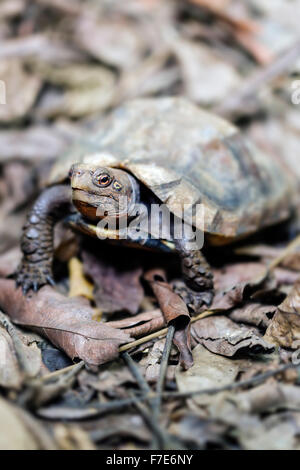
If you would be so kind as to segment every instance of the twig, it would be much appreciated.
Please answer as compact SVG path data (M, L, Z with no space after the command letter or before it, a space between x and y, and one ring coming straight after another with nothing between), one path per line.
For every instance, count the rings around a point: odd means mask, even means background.
M119 350L120 353L124 353L129 350L141 344L143 344L153 339L157 338L161 336L163 337L167 334L168 328L164 328L151 334L138 339L138 340L126 344L120 347ZM80 370L84 365L84 361L79 362L45 375L40 379L43 381L47 381L66 373L71 370L80 366ZM191 321L192 323L198 320L219 312L221 310L207 310L192 318ZM134 364L134 362L128 354L128 356Z
M104 403L95 403L89 404L87 405L87 409L98 411L100 413L93 413L93 416L96 416L97 414L101 414L104 412L115 411L132 405L136 403L136 402L145 401L147 400L147 398L144 394L140 396L131 396L131 397L118 400L117 399Z
M157 331L132 342L124 345L119 348L119 352L123 352L152 340L157 338L166 336L168 329L169 328L164 328L162 329ZM212 310L207 310L202 312L196 316L191 318L191 323L193 323L197 321L202 318L218 313L222 311L222 309L216 309Z
M290 254L299 246L300 246L300 235L298 235L293 241L289 243L285 249L280 253L278 257L277 257L269 264L268 268L267 268L269 272L271 271L281 263L284 259L286 257Z
M155 437L155 441L153 447L158 447L159 449L163 449L164 447L165 438L164 434L161 429L156 420L149 412L149 411L141 401L142 400L137 400L133 403L138 410L142 416L145 422L153 433ZM157 442L157 446L155 445Z
M151 393L151 389L148 384L147 382L141 373L139 368L136 364L135 362L127 352L123 352L122 356L134 378L135 378L138 384L141 391L147 394Z
M155 332L140 338L130 343L125 344L119 348L119 352L123 353L142 344L146 343L150 341L159 337L165 337L168 331L168 328L164 328ZM284 258L294 251L300 244L300 234L281 252L279 256L272 261L267 268L267 273L271 272L274 269L282 262ZM53 372L46 375L42 377L42 380L45 381L49 380L66 372L67 372L80 364L82 368L84 364L83 360L81 362ZM215 309L213 310L207 310L201 313L196 316L191 318L191 324L203 318L222 312L222 309Z
M199 7L206 9L219 18L230 25L239 30L248 32L249 33L257 33L260 29L259 24L250 19L245 17L237 18L232 15L218 4L218 2L214 2L211 0L189 0L189 2Z
M157 415L155 412L154 404L156 404L152 398L148 402L153 413L153 417L148 409L141 403L141 399L137 400L132 404L134 404L143 417L146 423L154 434L155 438L153 445L154 448L164 449L169 447L168 443L169 441L168 437L164 431L160 427L157 420ZM135 362L127 352L123 352L122 356L134 378L135 378L140 388L144 395L144 399L152 393L151 389L139 369Z
M174 449L178 448L178 443L173 443L173 439L169 436L168 432L162 429L158 423L155 416L151 414L144 404L142 402L144 397L140 397L143 399L138 399L133 403L138 410L142 416L145 422L149 428L153 433L157 441L152 443L153 448L158 449L156 448L163 450Z
M56 378L63 374L67 373L72 370L75 369L75 372L79 372L83 367L85 363L83 362L85 361L80 361L79 363L73 364L69 366L52 372L41 377L40 381L45 382L51 380L54 378Z
M143 404L142 406L141 400L134 401L134 404L142 415L146 423L152 431L155 438L153 444L153 448L158 448L164 449L169 447L169 439L165 432L160 427L158 421L158 416L156 412L155 413L156 408L155 408L157 397L147 400L153 416L149 411ZM141 391L142 391L145 398L145 400L147 396L153 395L152 391L147 382L141 373L136 363L127 352L122 354L123 358L137 382Z
M147 342L157 338L166 336L169 328L164 328L130 343L125 344L119 348L119 353L124 353L129 350ZM300 235L298 235L293 241L289 243L287 247L281 252L279 256L272 261L267 268L267 273L269 273L279 265L283 260L287 256L293 252L300 244ZM75 368L80 366L79 370L84 366L84 362L80 360L80 362L56 371L50 373L46 375L41 378L42 381L46 381L50 380ZM195 322L202 318L203 318L222 312L222 309L215 309L213 310L207 310L201 313L196 316L191 318L191 323ZM128 359L135 363L127 353ZM144 379L139 372L140 376L144 381ZM147 387L148 385L146 381Z
M290 369L300 369L300 364L294 364L290 363L280 367L278 369L272 370L243 381L236 382L220 387L203 389L186 392L162 392L162 399L179 398L191 398L192 396L209 394L212 395L227 391L235 390L239 388L251 386L252 385L256 385L270 378L280 374ZM133 396L126 399L116 400L106 403L97 403L89 404L87 408L92 409L99 410L99 412L112 411L117 409L146 401L152 400L158 395L156 394L149 395Z
M157 396L153 402L154 408L154 415L158 418L160 411L161 404L162 398L162 393L166 375L169 358L173 340L175 329L174 325L170 325L167 332L166 339L160 365L160 370L158 379L156 389Z
M208 394L211 395L219 393L225 391L229 391L234 390L238 388L252 385L257 384L277 375L287 370L300 368L300 364L287 364L275 370L268 371L264 373L243 381L236 382L217 388L202 389L198 390L183 392L163 392L162 395L163 398L189 398L198 395Z

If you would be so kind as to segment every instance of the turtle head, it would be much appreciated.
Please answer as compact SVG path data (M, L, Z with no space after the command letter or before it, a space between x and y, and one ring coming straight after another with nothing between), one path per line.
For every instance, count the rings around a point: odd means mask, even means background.
M96 221L106 217L110 217L114 219L119 219L122 217L130 216L139 198L139 185L135 178L125 171L116 168L93 166L85 164L76 164L71 167L70 173L73 203L77 209L82 215L90 220Z

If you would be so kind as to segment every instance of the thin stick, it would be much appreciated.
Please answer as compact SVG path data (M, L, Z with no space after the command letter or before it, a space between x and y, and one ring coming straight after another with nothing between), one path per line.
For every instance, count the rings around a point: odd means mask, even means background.
M238 388L257 384L277 375L289 369L300 369L300 364L287 364L275 370L268 371L264 373L243 381L236 382L217 388L203 389L186 392L163 392L162 395L163 398L189 398L198 395L208 394L211 395L219 393L225 391L229 391L234 390Z
M286 248L280 253L278 257L277 257L269 264L268 268L267 268L269 272L279 265L284 259L284 258L290 254L299 246L300 246L300 235L298 235L292 242L288 244Z
M269 371L246 380L232 383L221 387L203 389L186 392L162 392L162 399L179 398L189 398L193 396L207 394L214 395L225 391L229 391L258 384L270 378L280 374L290 369L300 369L300 364L286 364L274 370ZM149 395L145 395L131 397L126 399L116 400L106 403L97 403L89 404L87 408L102 411L108 411L117 409L124 406L128 406L145 401L153 400L156 396L156 394Z
M125 408L134 404L138 401L146 401L147 399L146 395L142 395L138 397L134 396L131 396L131 397L118 400L117 399L103 403L94 403L87 405L86 409L94 410L99 413L93 413L92 417L93 416L107 412Z
M146 407L146 406L141 403L141 401L135 401L134 404L143 417L145 422L153 433L155 437L154 443L153 444L154 448L165 448L165 445L168 441L167 435L165 433L160 427L157 420L157 416L155 413L154 404L154 400L150 399L148 403L153 413L153 416ZM127 352L123 352L122 356L134 378L135 378L141 390L145 396L150 395L152 391L147 382L141 373L140 370L135 362Z
M119 348L119 352L123 352L152 340L157 338L166 336L168 329L169 328L164 328L162 329L157 331L132 342L124 345ZM196 316L191 318L191 323L193 323L197 321L202 318L218 313L223 310L219 309L216 309L212 310L207 310L201 313Z
M174 333L175 333L175 329L174 325L170 325L167 332L166 339L160 365L160 370L158 379L156 389L157 396L153 402L154 408L154 413L157 419L160 412L162 397L162 393L164 385L170 353L173 341Z
M76 368L78 372L82 369L85 363L83 362L85 361L80 361L79 363L73 364L69 366L52 372L43 376L42 376L40 380L43 382L45 382L54 378L58 377L63 374L67 373L72 370Z
M169 436L168 432L161 428L157 421L155 416L152 416L146 406L142 403L143 399L139 399L134 402L135 407L136 407L142 416L146 424L153 433L155 437L155 441L151 444L154 449L168 450L169 449L175 449L178 444L173 443L171 436Z
M260 277L264 277L281 263L284 258L295 250L300 244L300 235L298 235L282 252L279 256L272 261ZM166 335L168 330L166 327L153 333L143 337L133 342L125 344L119 348L120 352L126 351L132 348L162 336L162 337ZM196 316L191 318L191 323L195 322L202 318L218 313L222 312L222 309L215 309L213 310L207 310L201 313Z
M141 391L147 394L151 392L151 388L149 386L147 382L141 373L139 368L135 362L127 352L123 352L122 356L127 365L130 370L131 373L136 380L138 384Z
M163 337L167 334L168 328L164 328L151 334L138 339L138 340L128 343L124 345L119 348L119 353L123 353L141 344L143 344L153 339L155 339L161 336ZM75 368L80 365L81 369L84 365L84 361L80 361L79 363L73 364L64 368L58 370L45 375L40 379L43 381L47 381L57 377ZM200 319L211 315L216 313L221 310L207 310L192 318L191 321L192 323ZM130 358L133 362L135 361Z
M166 336L169 328L164 328L146 336L140 338L130 343L125 344L119 348L119 352L122 353L154 339ZM287 256L293 252L300 244L300 234L280 253L281 254L271 262L267 268L267 272L270 272L278 266L283 260ZM67 367L53 372L46 375L41 380L45 381L49 380L74 368L79 364L84 365L83 360L81 362ZM216 309L212 310L207 310L201 313L196 316L191 318L191 323L195 322L202 318L210 316L214 314L222 312L222 309Z

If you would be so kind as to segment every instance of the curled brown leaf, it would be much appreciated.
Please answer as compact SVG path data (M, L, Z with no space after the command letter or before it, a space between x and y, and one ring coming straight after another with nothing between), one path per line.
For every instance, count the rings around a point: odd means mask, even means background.
M238 263L226 266L225 268L214 270L214 278L216 294L211 307L213 309L218 309L227 310L240 304L245 298L247 294L250 295L250 292L261 285L266 278L267 270L265 266L261 263L247 262L249 263Z
M132 314L137 313L140 304L143 298L144 293L140 281L140 277L142 272L140 268L135 266L126 266L121 267L114 264L112 260L100 258L87 251L83 251L82 255L84 266L84 272L94 281L94 296L98 308L107 313L111 313L123 310Z
M299 348L300 340L300 280L298 280L287 297L285 299L278 307L274 316L266 332L265 337L266 340L276 345L295 349Z
M55 345L66 352L69 357L83 359L88 365L100 365L117 357L119 345L129 342L131 339L129 335L123 331L92 320L93 310L83 298L67 298L49 286L45 286L37 293L25 297L22 293L20 288L16 289L14 280L0 279L0 306L16 324L35 330L47 338Z
M185 369L189 369L193 364L193 360L191 350L190 323L190 316L186 305L178 294L174 292L170 284L167 283L164 271L159 269L154 269L149 271L145 274L145 278L150 284L153 291L157 298L161 310L168 325L173 324L175 327L175 331L173 341L180 353L180 364Z
M212 352L226 356L231 357L241 350L249 350L253 352L272 352L274 348L264 340L254 328L250 328L242 325L238 325L227 317L223 316L215 316L202 319L192 325L192 336L200 343Z
M162 328L165 324L165 320L162 313L160 309L156 309L151 311L141 313L133 317L125 318L121 320L106 322L106 325L111 326L115 328L119 328L124 330L134 338L142 336L147 335Z
M230 318L234 321L248 324L253 325L258 327L267 328L270 323L271 319L274 314L276 310L276 306L270 305L264 305L257 303L249 303L239 308L235 308L230 314Z

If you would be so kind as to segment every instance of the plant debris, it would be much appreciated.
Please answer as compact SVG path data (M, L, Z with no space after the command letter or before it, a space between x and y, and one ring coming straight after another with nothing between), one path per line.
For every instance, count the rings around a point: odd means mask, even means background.
M29 297L24 297L20 289L16 290L14 281L2 279L0 283L0 304L14 322L24 327L29 327L47 337L52 343L61 348L73 359L78 358L83 359L88 365L98 365L113 359L118 356L118 348L120 344L128 343L132 338L123 331L92 320L93 311L84 299L76 298L68 298L48 286L43 287L37 294Z

